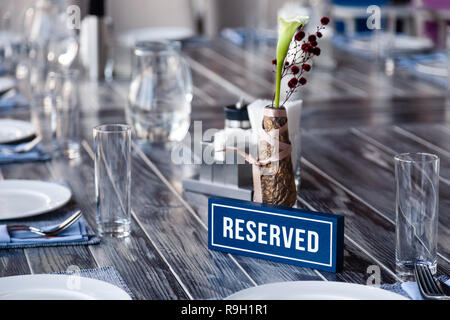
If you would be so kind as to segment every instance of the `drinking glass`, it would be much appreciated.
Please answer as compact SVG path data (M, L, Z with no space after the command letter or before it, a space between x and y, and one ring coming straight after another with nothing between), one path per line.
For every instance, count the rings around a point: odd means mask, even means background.
M395 166L396 186L397 190L396 197L396 270L399 275L403 277L409 277L413 275L415 262L423 262L428 264L432 272L435 273L437 264L437 237L439 194L439 159L436 155L424 153L406 153L395 156Z
M22 38L20 34L14 31L11 25L12 14L13 6L13 2L10 0L8 1L2 1L0 8L0 68L3 73L9 73L13 71L16 63L18 62L17 58Z
M145 41L136 43L135 52L135 65L132 80L130 84L126 112L126 120L133 128L139 141L161 142L176 141L181 141L188 131L190 124L191 103L192 97L192 81L189 66L180 51L180 43L167 41Z
M35 128L36 132L42 139L41 145L49 152L54 152L54 135L56 127L56 123L55 112L57 102L55 96L42 93L33 95L30 105L31 111L31 121Z
M56 67L69 68L74 62L79 50L78 37L74 28L68 27L67 23L70 18L68 15L67 9L70 3L66 0L38 0L33 2L24 15L23 26L23 32L27 41L34 43L42 47L45 51L45 57L48 62Z
M99 236L108 235L115 237L124 237L130 235L130 212L131 208L130 203L131 179L131 129L129 125L115 124L103 125L95 127L93 131L95 156L95 181L97 212L97 223Z
M31 100L30 106L31 108L31 120L36 130L36 134L42 137L42 145L50 152L54 152L54 143L56 128L56 112L58 101L57 95L54 87L57 81L57 76L55 72L45 73L36 64L31 70L30 68L31 74L29 76L29 96Z
M80 102L78 82L79 74L78 70L65 70L58 74L55 74L54 79L55 83L51 84L51 88L47 89L54 91L54 95L56 96L55 121L55 135L54 139L55 149L66 158L73 159L79 157L80 151L80 139L79 135L80 117Z
M44 94L48 86L49 76L50 71L51 73L51 67L46 58L46 50L45 46L37 43L30 43L30 41L25 49L26 51L26 66L27 70L26 75L28 82L28 86L27 90L29 95L31 96Z

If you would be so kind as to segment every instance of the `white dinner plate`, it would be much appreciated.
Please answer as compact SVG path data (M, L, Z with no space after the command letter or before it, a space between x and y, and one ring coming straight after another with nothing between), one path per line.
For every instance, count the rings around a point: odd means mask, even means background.
M68 188L58 184L49 182L30 180L2 180L0 183L0 220L22 218L42 214L59 208L66 204L71 199L71 192Z
M191 29L182 27L154 27L152 28L144 28L131 30L124 33L120 35L118 39L120 44L126 47L134 48L136 42L141 41L150 41L173 40L181 40L186 39L195 35L195 34Z
M5 143L10 143L24 139L32 137L35 133L35 129L33 125L29 122L19 120L9 119L0 119L0 144Z
M226 298L228 300L407 300L406 298L395 293L374 287L348 283L321 281L297 281L295 282L283 282L267 284L246 289L233 294Z
M131 297L123 290L118 287L103 281L72 275L51 275L44 274L40 275L30 275L16 276L0 278L0 300L131 300Z

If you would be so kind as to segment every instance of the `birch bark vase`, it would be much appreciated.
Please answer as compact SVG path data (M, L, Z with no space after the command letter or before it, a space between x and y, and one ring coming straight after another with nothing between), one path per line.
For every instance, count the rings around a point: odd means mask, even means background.
M286 109L284 107L274 108L270 106L266 106L264 110L264 115L262 125L263 131L259 138L259 161L261 164L258 169L253 172L254 176L255 192L255 201L277 205L292 207L296 201L296 189L292 162L291 157L291 144L289 138Z

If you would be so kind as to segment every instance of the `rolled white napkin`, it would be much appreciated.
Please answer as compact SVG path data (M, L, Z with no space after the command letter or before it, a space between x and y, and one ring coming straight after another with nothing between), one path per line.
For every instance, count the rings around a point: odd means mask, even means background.
M292 146L291 156L294 172L296 171L300 154L301 148L301 132L300 127L301 117L301 113L303 101L301 100L288 101L285 105L284 105L287 111L288 123L289 138ZM253 131L255 135L258 135L260 129L262 129L262 126L264 107L273 103L269 100L257 100L248 105L248 110L249 118L251 125Z

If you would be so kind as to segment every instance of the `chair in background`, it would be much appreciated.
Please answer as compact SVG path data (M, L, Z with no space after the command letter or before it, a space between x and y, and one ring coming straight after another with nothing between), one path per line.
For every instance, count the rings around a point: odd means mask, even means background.
M448 27L450 24L450 1L446 0L422 0L422 6L418 9L419 15L418 23L417 27L420 34L428 37L433 40L436 45L441 48L445 48L446 46Z

